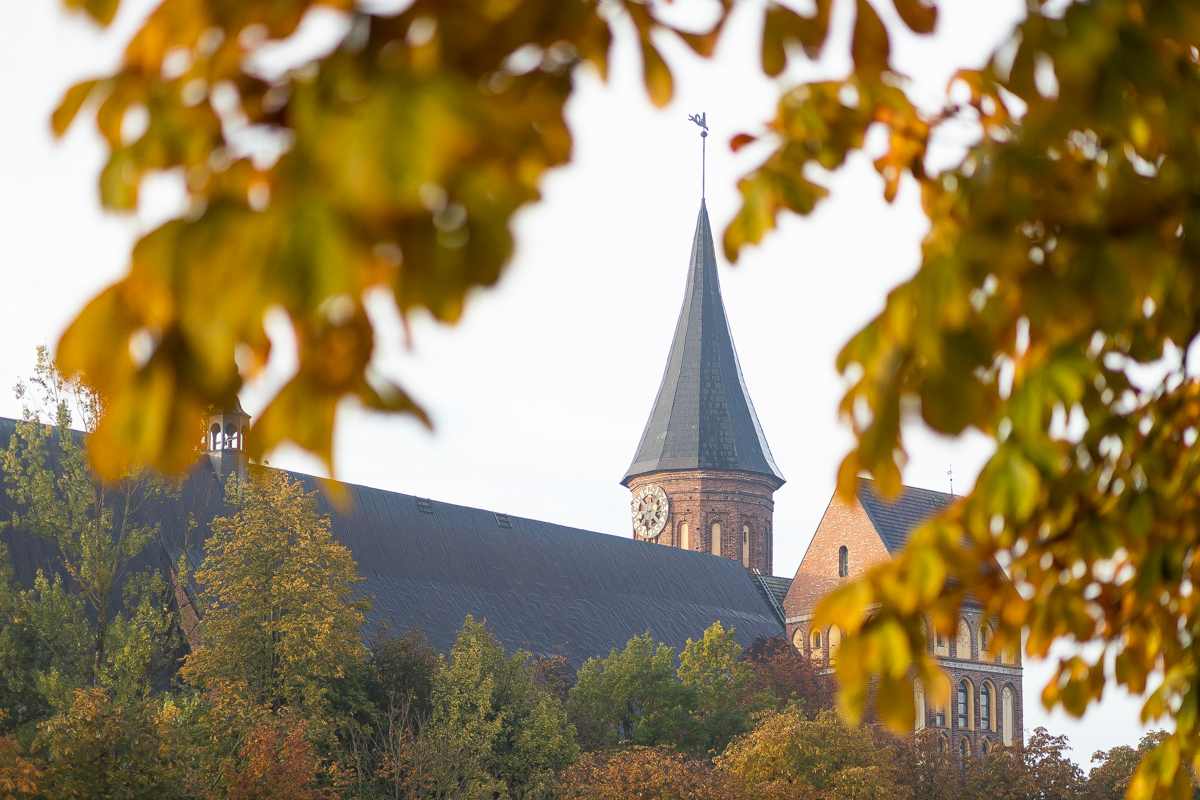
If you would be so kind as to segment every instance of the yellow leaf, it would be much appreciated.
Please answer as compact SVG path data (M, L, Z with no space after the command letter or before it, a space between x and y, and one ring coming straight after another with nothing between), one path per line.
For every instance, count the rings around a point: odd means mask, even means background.
M665 62L656 48L650 40L649 35L642 39L642 48L644 75L644 79L648 94L655 106L661 108L669 103L673 95L673 78Z

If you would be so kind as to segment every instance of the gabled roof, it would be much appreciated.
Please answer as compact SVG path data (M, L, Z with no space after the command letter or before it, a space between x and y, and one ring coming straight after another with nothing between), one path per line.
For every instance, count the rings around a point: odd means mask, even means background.
M860 479L857 495L859 501L890 555L894 557L908 542L913 532L919 525L938 514L957 499L953 495L920 488L904 486L897 497L890 500L884 499L879 493L873 480Z
M737 641L746 647L757 637L783 636L783 625L742 564L725 558L344 483L347 504L331 506L315 477L292 473L309 491L318 490L319 511L330 516L334 537L351 551L363 579L361 593L375 597L370 620L400 631L422 626L436 647L448 652L467 613L487 622L508 650L522 648L543 655L561 647L576 668L588 657L624 647L630 637L650 631L655 639L681 649L688 638L697 639L714 620L735 628ZM155 509L150 520L161 522L160 542L141 553L132 569L166 566L185 554L195 567L201 562L210 519L234 510L224 505L221 480L207 458L201 458L188 477L179 498ZM18 581L29 589L39 568L62 575L56 544L11 527L0 532L0 543L8 545ZM14 421L0 419L0 444L7 444ZM0 516L11 518L12 502L0 489ZM200 523L190 529L189 517Z
M775 464L747 390L735 350L720 291L713 240L706 207L702 199L693 245L685 296L660 389L632 463L621 482L625 485L636 475L667 470L700 469L738 470L770 476L782 485L785 479Z

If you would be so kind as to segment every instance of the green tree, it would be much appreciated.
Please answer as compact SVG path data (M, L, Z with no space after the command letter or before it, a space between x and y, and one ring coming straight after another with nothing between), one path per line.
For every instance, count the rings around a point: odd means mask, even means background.
M625 743L640 745L674 744L690 749L699 742L700 730L694 715L698 704L698 692L696 686L685 686L677 680L674 649L661 643L656 646L648 633L631 638L622 652L614 648L607 658L594 657L587 660L578 671L576 684L570 691L569 709L586 748Z
M725 630L718 620L707 629L697 642L689 638L681 655L677 674L682 685L696 689L697 705L694 714L702 732L701 749L721 751L731 738L748 730L750 715L776 703L776 698L768 692L753 692L754 670L742 657L744 652L734 639L734 629Z
M468 782L486 796L488 791L501 791L513 800L549 797L557 774L576 760L578 752L573 729L560 702L536 684L536 664L528 653L520 651L506 656L502 646L483 625L468 616L445 665L435 676L432 698L434 711L429 732L435 741L454 741L461 744L462 758L475 762L478 776Z
M794 796L837 800L853 798L879 800L910 797L912 792L897 768L894 744L886 734L871 726L848 727L830 710L812 719L808 718L801 707L793 704L782 711L769 710L760 715L753 730L734 740L715 761L718 768L736 774L767 797L790 786Z
M265 715L287 708L300 715L320 719L327 709L328 686L366 658L360 634L367 602L356 594L359 579L350 553L331 537L329 519L318 515L314 493L306 493L301 484L279 470L264 470L245 482L229 481L226 499L239 510L232 517L214 519L204 562L195 575L205 605L201 623L204 647L188 655L180 672L185 680L204 692L211 705L210 718L216 730L233 741Z
M123 701L148 695L169 664L176 641L174 615L165 607L166 585L159 571L130 572L130 566L157 534L159 524L144 521L155 505L178 493L178 486L145 469L129 469L116 481L101 481L94 475L87 456L102 404L98 394L85 382L65 379L44 346L40 348L33 378L17 386L17 396L25 402L23 415L2 457L5 488L15 507L10 518L0 523L53 542L59 572L49 576L39 572L32 588L23 591L15 585L6 549L0 551L0 693L11 707L25 706L11 718L13 722L69 701L75 689L86 685L107 688ZM84 426L82 433L71 428L77 415Z

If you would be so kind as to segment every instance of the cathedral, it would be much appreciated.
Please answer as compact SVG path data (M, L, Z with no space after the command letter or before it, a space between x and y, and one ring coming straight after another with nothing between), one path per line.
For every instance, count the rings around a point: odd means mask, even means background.
M540 654L561 653L576 667L591 656L607 654L643 632L678 649L719 619L744 647L763 637L785 637L823 670L835 667L841 632L813 626L812 609L826 593L900 551L915 528L954 501L951 495L908 487L896 500L885 500L864 480L852 504L833 498L794 577L773 576L773 494L786 482L772 455L743 378L721 294L710 222L702 200L694 236L682 306L658 393L622 484L631 490L631 537L619 537L367 487L343 484L343 502L331 504L312 476L293 475L318 494L319 509L330 516L334 537L351 551L363 580L362 593L374 598L370 621L398 631L420 626L440 650L448 652L467 614L484 621L506 647ZM978 602L968 600L953 641L933 634L929 646L951 679L950 697L930 697L916 684L917 728L934 728L957 753L976 754L1023 739L1020 653L993 653ZM211 519L231 512L223 502L225 479L248 474L243 440L251 420L239 406L211 415L205 445L207 454L189 474L178 498L147 512L158 525L158 539L128 571L160 567L169 577L193 647L198 604L195 587L174 573L181 557L198 568ZM61 573L53 543L11 526L0 532L18 580L28 588L39 569ZM11 438L16 421L0 419L0 439ZM11 519L11 500L0 492L0 513Z

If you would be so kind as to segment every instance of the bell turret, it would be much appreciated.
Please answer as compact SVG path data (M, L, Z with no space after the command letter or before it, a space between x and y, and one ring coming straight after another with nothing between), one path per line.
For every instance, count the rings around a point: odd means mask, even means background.
M239 401L235 398L232 406L226 406L222 411L214 408L210 411L207 421L206 438L206 451L213 464L214 468L223 478L232 475L241 480L246 480L248 468L248 458L246 448L246 438L249 431L250 417L242 408Z

